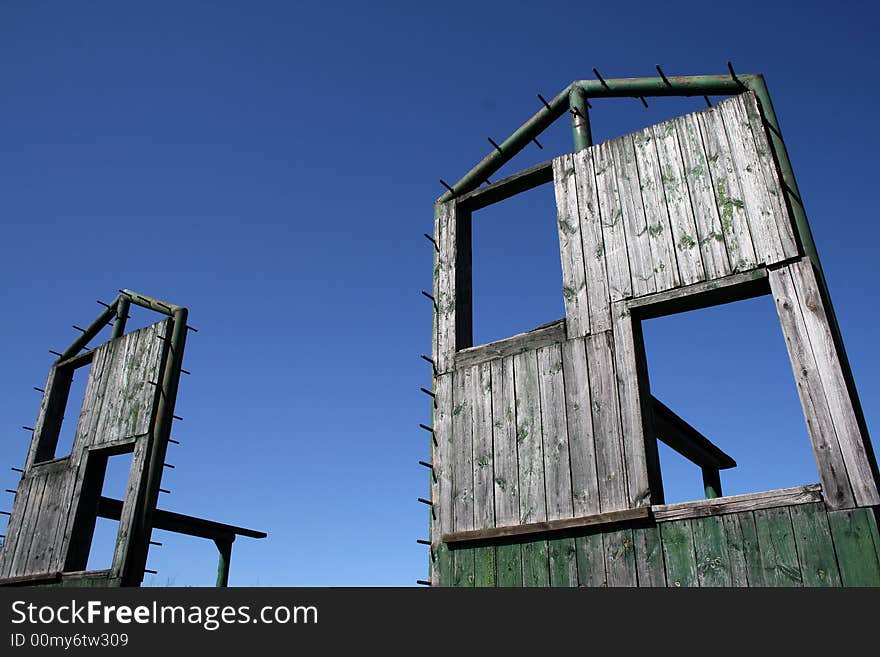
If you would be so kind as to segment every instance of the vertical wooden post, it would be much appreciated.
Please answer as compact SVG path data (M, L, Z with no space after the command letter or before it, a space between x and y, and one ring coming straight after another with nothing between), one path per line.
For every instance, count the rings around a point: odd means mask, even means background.
M215 539L214 541L217 547L219 554L216 587L228 587L229 572L231 559L232 544L234 540L234 536L230 539Z
M702 466L702 476L706 499L714 499L723 495L722 491L720 475L719 469L707 466Z

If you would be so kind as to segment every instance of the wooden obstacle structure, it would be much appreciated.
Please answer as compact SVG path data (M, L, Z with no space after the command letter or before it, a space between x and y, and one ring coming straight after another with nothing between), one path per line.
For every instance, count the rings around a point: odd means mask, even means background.
M435 203L434 258L433 421L432 425L430 583L438 586L880 586L880 539L877 528L880 477L820 264L763 77L755 75L665 77L656 78L573 82L506 141L501 143ZM651 394L641 331L641 320L764 295L773 294L820 476L818 485L723 497L720 472L736 462ZM565 319L484 346L472 344L472 212L550 181L555 188ZM595 145L590 142L589 101L606 96L727 96L709 108ZM486 186L478 186L567 109L571 113L575 151ZM665 505L656 440L661 440L701 468L707 500Z
M85 586L139 586L142 582L146 567L153 528L205 538L214 541L219 552L217 586L227 586L232 544L237 535L264 539L265 533L157 509L162 477L168 443L177 443L170 436L179 381L187 331L187 309L125 290L104 311L57 360L50 369L26 462L23 468L0 557L0 585ZM70 455L55 456L61 425L75 370L91 364L86 389ZM111 568L105 570L86 570L96 523L99 517L120 521ZM132 452L132 462L123 500L101 496L109 457ZM151 326L124 334L131 303L169 316ZM109 341L92 350L85 346L111 321L114 327Z

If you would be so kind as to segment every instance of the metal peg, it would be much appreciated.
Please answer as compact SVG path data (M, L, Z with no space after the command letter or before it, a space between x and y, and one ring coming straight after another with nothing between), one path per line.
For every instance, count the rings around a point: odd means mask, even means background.
M421 539L417 539L416 541L418 544L430 546L431 544L431 542L427 540Z
M432 243L436 251L439 253L439 248L435 239L428 234L427 233L423 233L423 235L426 239Z
M429 500L420 497L416 499L420 502L430 506L433 506L433 503Z
M538 148L543 150L543 146L542 145L537 139L538 138L532 138L532 140L538 147Z
M442 185L454 196L456 195L454 188L447 183L441 178L439 180Z
M548 111L552 111L551 107L544 97L539 93L537 95L538 98L542 103Z
M606 90L610 91L610 88L606 82L598 71L597 68L593 67L592 70L597 79L599 80L602 85Z
M703 97L708 107L710 108L712 107L712 103L708 96L706 95L703 96Z
M499 153L503 155L503 151L501 147L490 137L487 138L489 142Z
M420 585L429 586L431 586L431 583L429 581L423 580L416 580L416 583Z
M418 464L433 470L433 465L430 463L420 460L419 459Z
M37 387L34 386L33 389L41 393L45 393L45 389L44 389Z
M665 75L661 68L659 64L655 66L657 71L663 81L668 87L672 87L673 86L666 76Z

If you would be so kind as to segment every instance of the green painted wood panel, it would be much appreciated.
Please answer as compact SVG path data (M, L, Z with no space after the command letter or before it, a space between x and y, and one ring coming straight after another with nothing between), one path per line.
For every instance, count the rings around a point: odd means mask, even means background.
M692 529L690 520L680 520L660 524L668 587L690 587L699 585L697 571Z
M789 509L784 507L754 511L764 581L763 586L779 587L802 586L802 579Z
M438 569L439 583L440 587L449 587L454 585L454 564L453 553L446 544L441 542L438 546L434 565Z
M550 572L550 587L576 587L578 583L575 538L566 538L548 541Z
M822 504L810 504L791 507L790 512L799 559L801 574L804 586L819 587L840 587L841 583L836 557L831 537L827 515Z
M632 529L626 529L603 533L603 540L605 552L606 576L608 586L621 587L632 587L637 586L636 568Z
M666 587L666 578L661 537L659 527L649 527L637 528L633 529L633 538L638 586L643 587Z
M723 522L720 516L709 516L692 520L691 524L693 533L698 580L701 587L731 587L730 559L728 545Z
M880 586L880 563L878 563L878 547L875 543L876 529L876 519L871 509L863 508L851 510L829 512L828 517L841 575L843 585L850 587Z
M523 587L522 552L521 545L517 543L516 544L502 545L497 546L496 551L496 562L497 584L500 587Z
M606 587L606 574L604 556L604 548L601 533L594 533L575 538L578 581L580 587Z
M550 585L549 572L549 553L546 539L545 540L532 541L522 544L523 578L523 585L526 587L546 587Z
M473 587L475 570L474 548L459 548L452 551L454 564L453 573L453 586L458 587Z
M479 587L492 587L496 586L496 548L493 546L485 546L473 549L475 565L474 574L474 586Z

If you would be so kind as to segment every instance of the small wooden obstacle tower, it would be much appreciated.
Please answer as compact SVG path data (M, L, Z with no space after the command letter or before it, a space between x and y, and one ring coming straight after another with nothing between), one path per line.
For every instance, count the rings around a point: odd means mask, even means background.
M759 75L666 77L655 78L577 81L571 84L500 145L437 201L435 211L432 469L431 484L431 584L437 586L880 586L877 467L820 264L765 83ZM744 495L722 496L720 472L736 462L651 394L641 333L643 319L764 295L773 294L819 471L819 484ZM566 318L526 333L481 346L472 344L471 279L471 212L550 181L555 189ZM588 113L591 98L706 95L708 108L596 145L591 143ZM480 188L485 180L567 110L572 118L575 151ZM702 468L707 500L665 505L657 449L658 438ZM707 96L727 96L713 107Z
M237 536L264 538L265 533L157 509L162 480L168 443L178 443L170 437L174 414L187 331L188 309L123 289L118 296L94 322L59 356L50 369L25 465L21 475L0 556L0 586L137 586L142 583L150 550L154 528L213 540L219 552L217 586L227 586L232 545ZM91 365L70 454L56 454L63 417L75 370ZM108 569L87 570L97 518L119 520L112 563ZM109 458L132 452L124 500L101 496ZM166 315L165 320L125 334L126 321L132 304ZM109 341L93 349L86 346L110 322L113 326Z

